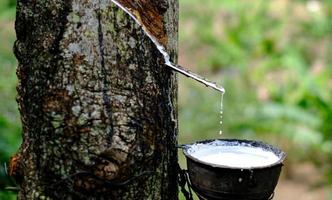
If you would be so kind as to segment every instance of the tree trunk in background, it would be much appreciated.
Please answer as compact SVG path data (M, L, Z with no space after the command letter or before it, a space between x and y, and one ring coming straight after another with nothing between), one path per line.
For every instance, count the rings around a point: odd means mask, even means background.
M46 0L42 1L28 0L18 0L16 25L17 39L14 48L19 63L17 73L19 78L18 93L18 101L23 123L23 143L20 150L12 160L10 172L15 178L20 186L19 199L168 199L177 199L177 112L177 83L175 74L163 65L163 58L154 45L132 18L109 0ZM175 61L177 53L178 0L156 0L146 4L154 4L163 19L168 51Z

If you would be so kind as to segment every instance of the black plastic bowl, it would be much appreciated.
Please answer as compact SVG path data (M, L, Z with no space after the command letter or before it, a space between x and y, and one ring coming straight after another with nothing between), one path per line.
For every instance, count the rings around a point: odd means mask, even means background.
M212 140L202 141L192 144L183 146L183 152L187 159L188 172L191 184L191 186L201 199L214 200L266 200L271 199L278 181L282 166L286 155L282 150L265 143L258 141L241 140L231 139L226 139L222 140ZM202 161L192 156L193 151L192 146L198 144L204 144L213 142L215 141L221 141L225 145L233 146L237 145L255 147L260 147L267 151L273 152L279 159L278 161L270 165L262 167L256 167L243 169L239 168L233 168L221 165L213 164Z

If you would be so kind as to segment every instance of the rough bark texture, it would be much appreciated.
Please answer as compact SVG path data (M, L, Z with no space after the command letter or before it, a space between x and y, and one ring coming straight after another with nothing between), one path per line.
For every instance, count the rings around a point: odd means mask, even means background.
M17 73L19 78L18 93L18 101L23 123L23 143L20 150L12 160L10 173L15 177L20 187L19 199L168 199L177 199L177 151L176 147L177 125L177 107L176 103L177 83L175 74L163 65L163 57L141 28L125 13L109 0L18 0L16 25L17 39L14 48L19 63ZM163 6L158 11L163 20L162 25L167 48L175 61L177 53L178 0L152 0L144 5Z

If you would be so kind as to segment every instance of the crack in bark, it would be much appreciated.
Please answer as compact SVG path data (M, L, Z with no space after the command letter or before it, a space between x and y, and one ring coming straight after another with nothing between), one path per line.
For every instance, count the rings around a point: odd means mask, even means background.
M109 140L110 144L112 143L112 139L114 132L113 120L111 102L111 98L107 93L107 92L110 88L110 85L107 80L107 75L105 63L105 62L104 41L102 23L101 20L101 13L100 8L97 12L98 24L98 33L99 47L101 59L101 72L103 76L102 78L103 82L102 90L103 96L104 105L106 110L107 115L109 119L110 130L108 134L109 136ZM100 0L99 3L100 5Z

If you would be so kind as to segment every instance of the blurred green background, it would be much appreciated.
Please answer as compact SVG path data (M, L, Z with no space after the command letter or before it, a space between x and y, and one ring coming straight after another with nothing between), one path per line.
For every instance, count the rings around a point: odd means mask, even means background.
M199 140L215 138L240 138L262 140L280 147L287 152L288 156L281 181L278 186L275 199L327 200L332 199L330 195L332 180L332 1L296 0L207 0L203 2L198 0L180 0L180 64L223 85L226 89L224 100L223 135L219 135L220 94L180 75L179 102L180 134L178 143L189 143ZM0 97L1 101L0 112L0 190L13 184L5 172L5 164L19 146L21 139L21 127L15 99L17 79L15 74L16 62L12 49L14 40L15 0L0 0ZM3 190L0 194L0 199L15 199L15 195ZM185 163L180 153L180 162Z

